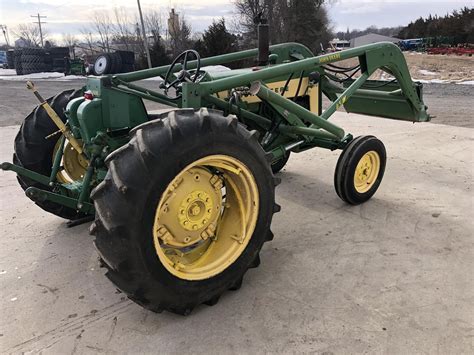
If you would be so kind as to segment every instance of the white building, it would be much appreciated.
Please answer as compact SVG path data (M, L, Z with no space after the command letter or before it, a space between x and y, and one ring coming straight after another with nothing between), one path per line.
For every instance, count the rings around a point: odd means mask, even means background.
M373 33L370 33L365 35L354 38L350 40L350 46L351 48L373 43L382 42L386 42L386 41L394 43L399 43L401 40L397 38L385 36Z

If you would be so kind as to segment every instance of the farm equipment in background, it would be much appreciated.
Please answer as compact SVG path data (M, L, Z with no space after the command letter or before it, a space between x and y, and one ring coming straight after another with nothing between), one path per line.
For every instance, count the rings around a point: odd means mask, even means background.
M88 77L86 87L60 93L45 101L33 85L28 84L41 103L25 120L15 140L13 163L2 163L1 169L14 171L27 196L43 209L76 224L93 220L90 230L108 278L133 301L150 310L187 314L200 303L214 305L224 291L238 289L247 270L260 264L259 252L264 243L274 239L270 227L273 215L281 209L275 201L275 188L280 179L275 176L285 165L291 154L314 148L341 150L334 176L336 194L345 202L355 205L367 201L377 190L384 174L386 155L383 143L374 136L354 136L328 119L342 106L347 111L421 123L430 119L423 102L422 84L412 82L404 57L399 48L391 43L378 43L318 56L301 44L287 43L268 46L268 27L261 25L259 48L201 59L196 51L188 50L179 55L170 65L123 74ZM256 58L258 66L211 73L205 67ZM396 82L381 84L367 79L379 68L396 78ZM155 90L145 88L133 82L162 75L164 82ZM143 99L164 104L170 109L160 112L146 112ZM337 62L355 57L360 62L355 68L343 68ZM323 93L332 103L324 112L321 105Z
M66 76L69 75L85 76L87 74L84 60L80 58L72 59L66 58L65 61L65 70L64 72Z
M426 44L424 39L422 38L418 38L414 39L409 39L401 40L398 44L401 50L404 51L424 51Z
M474 55L474 48L468 45L464 45L466 46L446 47L439 47L427 48L427 53L433 55L447 55L470 56Z

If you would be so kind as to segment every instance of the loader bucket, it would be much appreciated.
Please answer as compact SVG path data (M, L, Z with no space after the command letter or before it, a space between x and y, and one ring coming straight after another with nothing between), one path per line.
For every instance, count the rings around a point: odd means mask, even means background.
M427 107L423 104L421 110L414 107L402 92L398 83L376 80L368 80L343 104L347 112L362 114L415 122L422 122L429 121L430 118L426 111ZM415 91L421 103L423 103L423 84L419 82L414 82ZM344 83L344 88L348 87L353 83L351 79Z

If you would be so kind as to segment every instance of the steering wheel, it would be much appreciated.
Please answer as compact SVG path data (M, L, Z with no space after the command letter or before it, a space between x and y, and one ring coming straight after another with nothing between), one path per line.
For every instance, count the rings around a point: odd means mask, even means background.
M195 82L199 75L201 65L201 61L200 56L198 52L194 50L186 50L177 56L173 61L169 67L166 73L164 80L160 85L160 88L164 89L164 93L168 96L168 90L173 87L173 88L178 89L178 85L183 82ZM190 55L194 56L197 62L195 74L192 76L188 69L188 60ZM170 82L170 77L173 73L175 68L177 64L182 62L182 68L178 75L176 79ZM175 98L181 97L181 94L177 94Z

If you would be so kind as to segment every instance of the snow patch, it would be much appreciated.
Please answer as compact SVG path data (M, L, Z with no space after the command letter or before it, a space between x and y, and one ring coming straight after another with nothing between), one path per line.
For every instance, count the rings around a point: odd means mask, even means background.
M421 69L417 71L419 72L419 73L423 75L430 75L428 76L438 75L438 73L422 69Z
M466 81L459 82L456 84L463 85L474 85L474 80L470 80Z
M439 84L444 83L449 83L451 82L447 80L437 79L432 79L428 80L420 79L414 79L412 80L417 81L423 83L435 83Z
M0 80L18 81L37 80L49 80L53 79L61 81L67 81L72 80L83 79L86 77L82 76L73 75L65 76L64 73L54 72L46 72L36 73L24 75L16 75L15 70L9 69L3 69L0 73ZM9 72L5 73L5 71L13 71L14 75Z
M0 69L0 76L15 75L16 75L16 73L15 69Z

